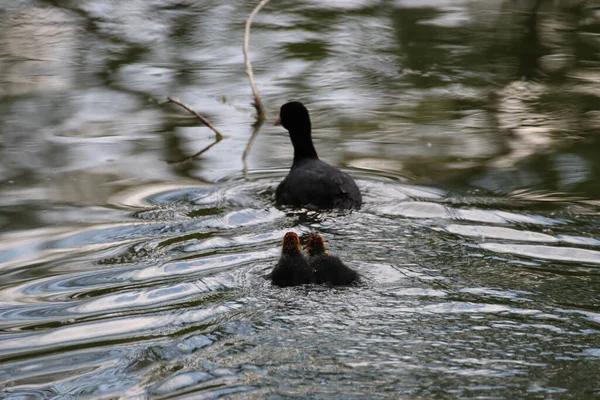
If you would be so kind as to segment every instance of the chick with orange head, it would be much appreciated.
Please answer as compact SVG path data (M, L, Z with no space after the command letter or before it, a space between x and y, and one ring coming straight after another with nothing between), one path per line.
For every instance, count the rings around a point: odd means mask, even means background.
M284 236L282 247L282 252L279 260L270 275L270 278L273 284L281 287L294 286L311 283L313 274L312 270L306 258L301 250L300 239L295 232L287 232Z
M313 271L313 282L319 284L327 283L335 286L342 285L349 285L360 280L358 273L344 264L338 257L326 253L326 246L322 237L317 234L310 234L307 240L306 249L309 256L309 264Z

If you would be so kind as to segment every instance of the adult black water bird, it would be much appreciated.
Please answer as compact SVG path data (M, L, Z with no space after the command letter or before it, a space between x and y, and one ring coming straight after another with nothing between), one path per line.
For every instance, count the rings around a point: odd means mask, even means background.
M352 177L327 163L319 159L313 144L311 134L311 123L309 113L305 106L299 102L289 102L281 106L279 118L275 121L275 125L280 125L287 129L294 148L294 158L292 166L287 176L278 186L276 190L276 201L278 205L287 205L312 209L359 209L362 203L362 197L359 189Z

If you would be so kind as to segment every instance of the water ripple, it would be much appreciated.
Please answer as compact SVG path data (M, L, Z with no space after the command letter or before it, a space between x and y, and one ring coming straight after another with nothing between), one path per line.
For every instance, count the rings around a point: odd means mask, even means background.
M568 247L562 247L535 245L505 244L500 243L481 243L480 247L494 252L514 254L520 256L536 259L560 261L575 263L600 264L600 251Z
M477 226L459 225L451 224L445 228L448 232L460 235L472 237L478 237L482 239L503 239L519 241L554 243L559 241L558 239L550 235L534 232L519 230L510 228L487 226Z
M83 323L54 329L46 333L7 335L0 343L0 353L4 356L17 354L27 351L35 351L45 348L87 343L96 343L107 340L131 340L137 337L142 337L147 335L172 334L176 327L183 327L187 325L213 320L222 314L240 308L236 303L216 305L198 310L192 310L174 314L166 315L131 316L123 319L115 318L106 321ZM166 328L168 332L160 332Z

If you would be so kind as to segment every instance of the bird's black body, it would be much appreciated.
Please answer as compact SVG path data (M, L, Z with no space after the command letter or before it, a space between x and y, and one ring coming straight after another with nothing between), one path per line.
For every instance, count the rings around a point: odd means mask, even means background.
M303 159L294 163L288 175L279 185L276 190L276 202L280 205L288 205L313 209L359 209L362 203L361 194L356 184L349 175L330 165L318 159Z
M317 209L359 209L362 203L362 197L359 189L354 180L347 174L319 159L313 145L311 134L311 121L307 110L300 102L292 102L282 105L280 112L280 121L282 126L287 129L294 148L294 160L288 176L280 183L276 190L276 204Z
M284 237L282 249L282 253L278 262L269 276L273 284L283 287L294 286L311 283L313 278L313 272L301 250L298 235L292 232L288 232Z

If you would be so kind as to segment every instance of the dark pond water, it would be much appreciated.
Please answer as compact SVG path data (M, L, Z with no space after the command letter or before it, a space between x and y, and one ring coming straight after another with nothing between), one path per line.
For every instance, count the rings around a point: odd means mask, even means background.
M0 390L6 398L273 398L357 399L372 398L598 398L600 389L600 4L590 1L335 0L272 1L256 18L249 44L257 81L271 121L287 99L301 99L312 113L315 143L321 158L354 174L364 194L364 208L354 213L320 213L275 208L274 189L291 164L292 149L285 131L268 123L262 126L244 166L242 155L253 130L254 112L241 49L244 21L256 2L169 0L13 1L0 3ZM263 279L278 257L280 241L286 231L322 233L332 250L364 276L363 285L346 288L316 286L276 289ZM182 109L164 102L169 95L181 98L209 118L227 137L198 157L184 160L214 142L214 134Z

